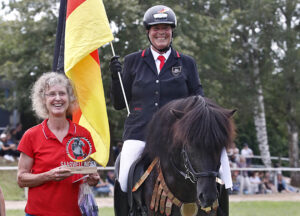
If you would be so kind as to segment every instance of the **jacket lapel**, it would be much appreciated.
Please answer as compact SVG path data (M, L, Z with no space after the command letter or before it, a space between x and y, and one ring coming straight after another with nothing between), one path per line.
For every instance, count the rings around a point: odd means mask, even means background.
M160 73L160 74L164 73L164 71L168 70L170 68L178 62L178 58L176 52L173 48L171 48L171 51L170 55Z
M153 55L152 54L150 48L148 48L145 52L144 58L143 58L146 63L151 70L157 75L157 71L156 66Z

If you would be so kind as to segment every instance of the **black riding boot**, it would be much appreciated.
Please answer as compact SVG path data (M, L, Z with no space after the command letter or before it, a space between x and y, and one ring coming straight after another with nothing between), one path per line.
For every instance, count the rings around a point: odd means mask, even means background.
M229 214L229 196L228 191L229 190L225 189L225 185L222 185L218 184L219 197L218 199L219 203L219 207L217 211L217 216L228 216Z
M115 216L128 216L129 212L128 195L127 193L122 191L120 185L120 184L116 179L114 189L114 206Z

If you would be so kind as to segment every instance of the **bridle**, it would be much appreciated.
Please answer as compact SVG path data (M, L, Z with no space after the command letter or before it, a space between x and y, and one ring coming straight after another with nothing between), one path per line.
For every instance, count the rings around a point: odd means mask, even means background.
M210 171L196 172L193 168L189 158L188 154L186 150L186 145L184 145L181 151L181 155L183 159L184 171L183 171L176 167L176 166L172 158L171 159L171 163L174 168L177 172L178 173L186 179L188 179L194 184L202 177L217 177L218 173L219 172L214 171Z

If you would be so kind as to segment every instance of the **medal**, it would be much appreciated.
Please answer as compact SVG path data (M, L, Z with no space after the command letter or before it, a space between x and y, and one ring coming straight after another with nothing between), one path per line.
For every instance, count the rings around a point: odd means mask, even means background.
M198 212L198 207L196 203L183 203L180 209L180 212L182 216L196 216Z

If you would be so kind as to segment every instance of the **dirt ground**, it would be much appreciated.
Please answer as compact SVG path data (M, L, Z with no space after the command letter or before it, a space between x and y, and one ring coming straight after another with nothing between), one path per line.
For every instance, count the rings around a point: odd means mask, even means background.
M230 195L229 200L230 198L230 202L234 202L253 201L291 201L300 202L300 193L284 193L280 194L279 193L275 194L269 194L249 195ZM26 204L26 201L6 201L6 208L7 210L18 209L24 209ZM96 198L99 207L113 207L113 198L111 197L107 197L103 198Z

